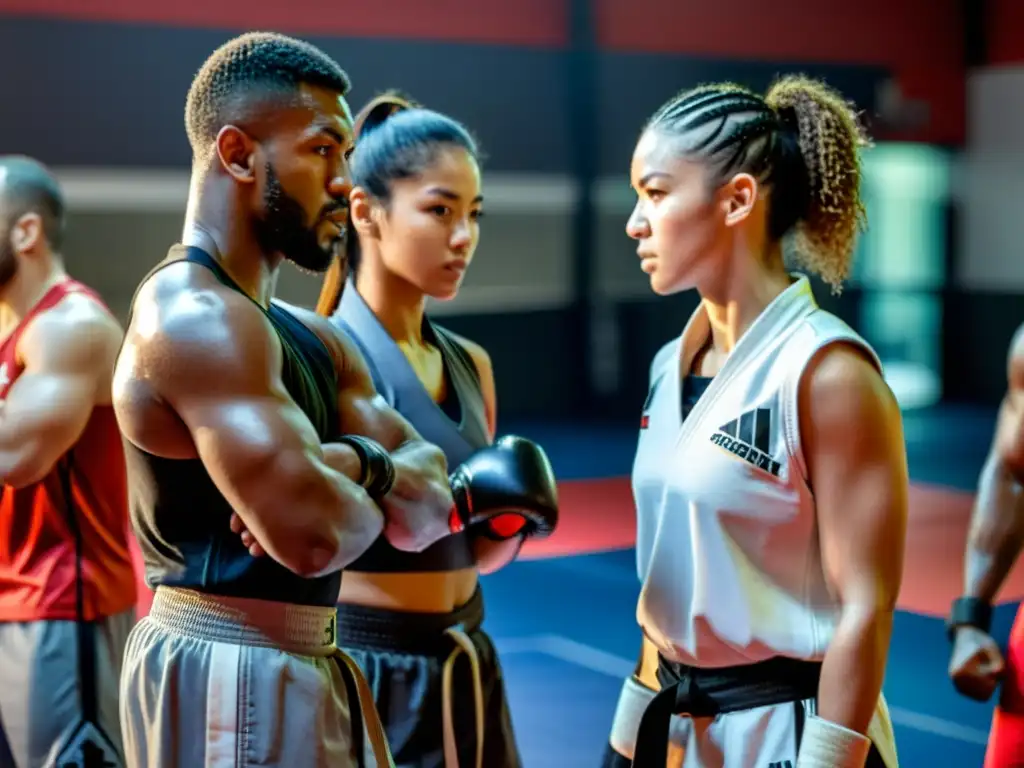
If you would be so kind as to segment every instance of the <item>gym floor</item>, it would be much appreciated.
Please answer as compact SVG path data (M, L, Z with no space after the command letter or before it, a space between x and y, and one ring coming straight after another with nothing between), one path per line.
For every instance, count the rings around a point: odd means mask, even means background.
M553 538L530 547L519 561L484 579L487 612L486 625L500 651L525 768L587 768L599 765L622 679L633 669L640 642L634 606L639 589L632 546L635 529L628 478L637 434L633 428L504 424L501 431L529 436L546 447L562 486L563 524ZM993 704L976 704L957 695L945 674L949 651L941 618L959 588L963 544L973 490L990 440L994 413L948 409L905 413L904 420L913 488L905 574L884 689L895 725L901 767L906 768L981 768ZM1005 642L1018 599L1024 594L1024 569L1017 570L1002 594L994 631L998 640Z

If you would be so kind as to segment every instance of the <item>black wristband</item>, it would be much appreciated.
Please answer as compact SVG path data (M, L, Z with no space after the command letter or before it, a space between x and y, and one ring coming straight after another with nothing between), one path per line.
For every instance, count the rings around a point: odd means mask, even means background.
M947 621L947 635L950 640L954 639L956 628L963 626L968 626L976 628L986 633L990 632L993 609L990 603L978 598L964 596L958 598L953 602L950 615Z
M360 479L356 482L362 486L373 499L379 499L386 495L392 488L395 478L395 469L390 456L380 444L375 441L360 435L345 435L339 438L338 442L348 445L355 451L361 462Z

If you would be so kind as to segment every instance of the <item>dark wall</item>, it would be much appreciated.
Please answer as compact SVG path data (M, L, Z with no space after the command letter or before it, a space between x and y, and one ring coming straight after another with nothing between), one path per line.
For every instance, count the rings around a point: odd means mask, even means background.
M598 46L604 51L620 53L642 52L715 61L801 62L874 66L889 72L903 97L923 101L931 113L926 125L886 128L909 139L957 143L964 137L963 3L959 0L861 0L856 3L824 3L819 0L732 0L727 4L654 0L592 0ZM3 26L14 30L17 18L36 18L48 22L87 22L134 27L141 35L138 55L126 63L140 85L160 69L179 60L194 68L213 44L234 29L275 29L321 40L345 38L345 44L332 47L346 66L356 68L356 60L387 64L372 54L379 41L431 40L440 45L470 43L555 51L566 48L569 38L569 0L446 0L440 13L437 5L419 0L389 0L385 3L330 3L319 0L177 0L171 4L111 0L0 0L0 14L12 17ZM75 56L76 67L91 68L95 59L109 57L106 38L81 25L73 41L60 34L33 47L17 46L26 56L17 62L43 62L57 53L51 75L75 75L61 66L62 51L92 53L92 57ZM146 26L186 30L216 30L202 46L199 37L175 39L182 47L157 44L144 30ZM446 88L457 86L464 73L430 60L423 60L423 74ZM416 57L406 58L402 47L387 52L400 68L403 82ZM514 104L529 113L529 99L521 104L504 97L499 75L492 95L503 108ZM478 79L489 81L493 75L487 67L470 67ZM650 71L631 81L633 85L662 74ZM660 94L661 98L685 83L680 82ZM481 90L472 97L486 98Z
M1010 342L1016 330L1024 321L1024 298L1020 293L950 290L945 297L944 327L945 349L943 372L946 399L955 402L997 405L1005 395L1007 384L1007 359Z
M352 75L356 106L386 87L402 87L424 103L464 120L480 138L487 155L487 172L564 179L572 173L565 56L568 33L564 1L446 0L444 14L421 0L399 0L358 6L314 0L180 0L169 4L125 3L119 0L0 0L0 70L0 100L11 108L0 123L0 148L33 155L58 167L186 169L190 158L181 117L190 78L211 50L239 30L238 24L299 34L333 54ZM780 72L799 71L829 79L878 124L875 136L920 139L955 145L963 140L962 55L956 0L864 0L856 5L797 0L780 3L738 0L718 9L712 4L650 0L594 0L597 22L598 176L624 181L629 155L643 119L672 93L704 81L730 79L763 89ZM572 336L573 306L537 310L445 315L443 322L486 346L494 357L504 414L550 417L572 412L579 397L565 371L579 360ZM620 387L601 403L601 416L632 416L642 401L651 357L663 343L678 333L697 300L693 294L658 300L632 290L611 300L620 339ZM137 218L114 225L127 231L110 234L110 214L81 224L76 270L105 270L102 279L113 304L123 308L139 276L160 257L179 225L180 214L172 211L148 228ZM554 231L538 249L517 245L538 229L526 219L504 243L483 246L480 259L533 271L569 255ZM597 281L617 285L619 272L637 273L618 213L596 243ZM933 117L922 126L893 126L878 95L894 81L904 97L922 99ZM283 278L284 291L305 295L316 287L290 275ZM837 308L852 320L855 292L847 292ZM831 301L827 291L818 292L824 304ZM492 217L490 232L502 230Z
M0 70L21 76L0 78L0 103L25 106L15 119L0 120L0 145L7 151L24 152L57 166L128 167L187 167L190 157L183 124L184 99L193 75L212 50L230 36L221 30L7 18L0 25ZM433 108L460 118L478 135L488 155L488 170L563 174L570 170L569 129L563 55L560 50L479 44L448 44L415 40L341 39L315 36L309 38L342 63L354 81L352 101L358 105L383 89L398 86ZM888 76L882 67L864 65L739 62L698 58L677 54L605 53L598 58L599 117L601 137L599 173L622 173L643 119L680 88L715 79L731 79L764 88L777 72L798 69L826 78L869 113L874 109L876 88ZM36 55L41 49L49 52L43 60Z

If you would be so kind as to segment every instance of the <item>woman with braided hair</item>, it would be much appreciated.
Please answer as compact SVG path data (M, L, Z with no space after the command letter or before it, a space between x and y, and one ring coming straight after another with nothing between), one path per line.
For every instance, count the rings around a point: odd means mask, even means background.
M626 226L654 292L664 296L695 287L702 301L680 335L654 357L632 478L638 518L637 561L642 587L636 614L646 642L638 672L624 687L604 764L664 768L669 755L686 768L855 768L896 765L895 744L881 691L904 552L908 480L900 410L870 346L842 321L817 307L807 278L784 267L784 250L837 291L849 273L857 235L866 219L860 195L860 150L866 143L853 112L840 95L818 81L792 76L779 80L764 97L732 83L705 86L677 95L654 114L640 136L632 159L631 183L639 198Z

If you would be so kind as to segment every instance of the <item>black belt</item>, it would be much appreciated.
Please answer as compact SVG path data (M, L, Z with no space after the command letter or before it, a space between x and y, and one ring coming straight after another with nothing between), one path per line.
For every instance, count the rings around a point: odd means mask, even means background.
M382 651L423 655L447 655L451 650L451 642L446 633L449 628L458 627L469 634L479 630L484 618L484 607L482 591L478 586L472 597L463 605L448 613L427 613L399 611L369 606L342 603L337 606L338 625L336 642L340 648Z
M688 715L692 717L714 717L720 714L816 698L821 669L820 663L778 657L754 664L721 668L697 668L668 661L659 655L658 679L662 689L648 705L639 725L632 765L636 768L662 768L666 765L672 715Z

